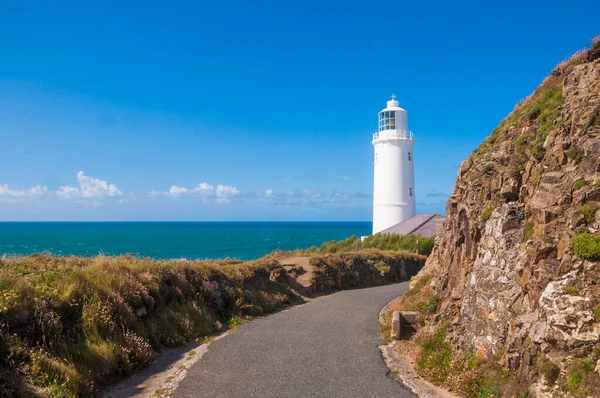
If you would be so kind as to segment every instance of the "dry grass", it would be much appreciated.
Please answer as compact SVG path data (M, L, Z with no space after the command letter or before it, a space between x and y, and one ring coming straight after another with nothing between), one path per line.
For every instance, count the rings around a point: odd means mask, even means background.
M152 362L156 352L165 347L179 346L193 338L209 334L217 329L216 321L224 322L237 316L242 305L251 305L262 313L271 312L294 298L288 287L269 280L270 271L279 264L268 260L243 263L232 261L159 261L129 257L106 257L86 258L35 255L27 257L0 259L0 397L25 386L22 378L44 390L44 395L61 396L89 396L111 379L129 374Z
M156 354L166 347L175 347L215 332L222 323L234 328L250 317L270 313L298 297L287 283L272 280L286 272L275 259L283 253L273 253L259 260L246 262L231 260L216 261L158 260L128 256L87 258L40 255L0 259L0 396L35 391L42 396L69 397L94 395L105 385L140 369L153 361ZM424 263L426 257L404 252L382 252L374 249L359 252L317 255L311 260L316 266L314 285L317 291L380 284L406 279L406 269L415 274Z

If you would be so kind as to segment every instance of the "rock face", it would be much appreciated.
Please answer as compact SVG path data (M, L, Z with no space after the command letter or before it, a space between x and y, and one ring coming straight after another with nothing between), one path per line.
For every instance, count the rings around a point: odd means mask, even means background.
M595 257L580 258L574 249L574 239L578 234L587 233L593 236L600 230L600 115L600 42L596 42L591 49L558 66L531 96L519 105L460 167L454 191L448 202L444 231L420 275L431 275L432 286L441 299L435 324L452 320L451 335L454 348L460 351L472 349L478 357L501 357L500 363L511 370L523 384L541 384L530 393L546 396L577 395L573 386L566 381L578 360L598 361L600 350L594 351L600 337L600 264ZM548 360L562 370L555 387L540 386L544 382L537 365Z

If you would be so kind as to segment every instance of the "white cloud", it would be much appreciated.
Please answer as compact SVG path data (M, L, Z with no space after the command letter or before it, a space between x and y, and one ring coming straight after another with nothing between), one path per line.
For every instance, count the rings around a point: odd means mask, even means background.
M193 189L193 194L203 197L207 197L212 196L214 195L215 191L213 186L205 182L203 182ZM220 187L221 185L217 186Z
M80 192L79 189L67 186L60 186L59 190L56 192L58 196L64 199L70 199L75 198L80 196Z
M24 201L32 199L46 197L48 193L46 186L38 185L34 186L29 189L18 190L12 189L7 185L0 185L0 203L15 203Z
M37 185L27 190L16 190L10 189L8 185L0 185L0 197L4 197L19 198L42 196L47 194L47 190L46 186Z
M322 196L322 195L320 191L306 189L301 192L303 197L318 198Z
M226 204L230 203L231 199L232 198L240 194L239 190L232 186L226 186L218 184L216 191L216 195L217 197L216 202L220 204Z
M207 202L209 198L214 197L216 202L220 204L229 204L232 198L241 195L238 189L232 186L218 184L216 188L213 185L203 182L194 188L190 189L173 185L168 192L158 191L150 191L148 194L149 197L159 197L163 196L166 197L177 198L186 196L202 198L203 202Z
M84 198L101 199L106 198L119 197L123 195L121 191L113 184L109 184L105 181L84 175L83 171L79 171L77 175L77 181L80 187L60 186L60 187L56 194L63 199Z
M189 193L189 191L187 188L175 186L171 186L171 187L168 192L170 196L175 198L180 196L185 195Z
M216 195L218 197L230 197L237 196L241 193L236 188L232 186L219 185L217 186Z

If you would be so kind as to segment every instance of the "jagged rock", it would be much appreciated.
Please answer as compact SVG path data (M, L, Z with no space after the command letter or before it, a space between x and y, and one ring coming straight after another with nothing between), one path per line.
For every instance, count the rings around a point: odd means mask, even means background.
M451 340L453 348L459 351L473 350L480 358L502 353L501 363L509 368L522 384L534 386L530 392L540 397L567 396L560 389L566 385L566 371L582 358L588 357L600 340L600 320L594 316L593 309L600 304L600 262L581 260L573 250L573 239L582 230L593 232L600 230L600 210L591 222L585 220L580 208L587 203L600 204L600 176L596 174L600 167L600 59L594 55L600 47L598 43L593 51L558 66L555 73L546 79L535 93L515 110L497 129L495 140L486 142L483 152L477 151L461 164L454 190L447 204L444 230L420 274L431 276L430 286L440 298L437 313L428 318L438 323L451 320ZM550 389L541 381L536 364L542 354L561 358L562 380ZM547 99L551 95L558 99L551 108ZM575 182L585 178L587 185L575 187ZM492 214L483 221L481 215L490 208ZM489 164L493 164L493 173L488 173ZM600 361L596 369L600 374Z

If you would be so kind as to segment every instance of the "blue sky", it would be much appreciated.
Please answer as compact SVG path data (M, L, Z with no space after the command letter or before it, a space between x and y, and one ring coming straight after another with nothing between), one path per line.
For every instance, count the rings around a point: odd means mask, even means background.
M443 212L454 183L459 164L527 94L561 61L588 44L598 32L599 1L406 2L238 1L219 2L103 1L4 2L0 8L0 220L371 220L373 150L370 139L377 126L377 115L393 92L409 114L409 128L417 134L415 153L417 212Z

